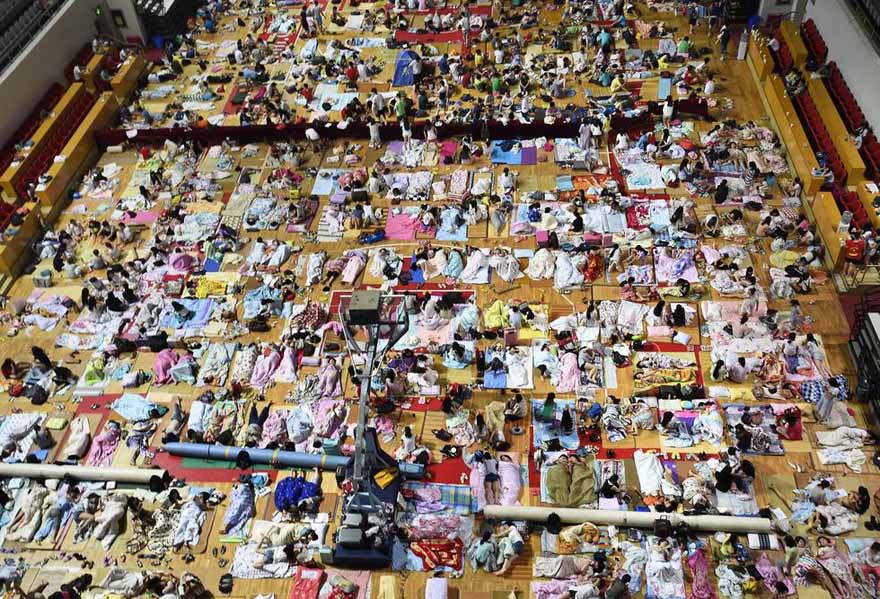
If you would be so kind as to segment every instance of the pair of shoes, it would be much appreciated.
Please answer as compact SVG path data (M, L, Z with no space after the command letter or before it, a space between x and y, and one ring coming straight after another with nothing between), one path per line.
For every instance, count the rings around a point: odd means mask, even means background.
M869 521L865 523L865 528L869 530L880 531L880 523L875 516L872 515Z

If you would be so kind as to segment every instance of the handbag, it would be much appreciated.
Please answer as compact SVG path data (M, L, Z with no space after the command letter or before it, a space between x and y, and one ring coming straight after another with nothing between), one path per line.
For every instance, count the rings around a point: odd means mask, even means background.
M396 409L396 405L391 401L386 401L381 403L376 406L377 413L381 415L392 413Z
M668 517L663 516L655 520L653 528L655 536L662 539L668 538L672 535L673 531L671 523Z
M447 431L443 429L433 429L431 432L440 440L446 442L453 440L453 435Z

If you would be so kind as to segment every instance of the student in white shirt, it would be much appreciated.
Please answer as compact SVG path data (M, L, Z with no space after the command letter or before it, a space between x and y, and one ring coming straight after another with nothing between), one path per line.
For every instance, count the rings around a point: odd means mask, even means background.
M500 184L502 189L505 194L509 194L513 192L515 188L515 176L511 173L509 168L505 167L500 177Z
M370 137L369 148L377 148L381 146L380 131L379 123L377 121L370 119L367 124L369 132Z
M709 96L715 94L715 85L714 76L710 74L707 77L704 88L704 95Z
M400 123L402 136L404 147L405 152L410 150L412 143L412 131L411 127L406 118L403 118Z

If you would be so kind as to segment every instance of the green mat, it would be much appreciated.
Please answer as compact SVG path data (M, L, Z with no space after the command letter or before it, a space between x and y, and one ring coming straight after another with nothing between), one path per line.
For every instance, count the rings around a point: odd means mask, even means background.
M187 457L183 457L181 464L184 468L197 469L213 468L214 469L238 469L235 461L215 460ZM269 465L258 464L253 466L251 469L265 471L274 469Z

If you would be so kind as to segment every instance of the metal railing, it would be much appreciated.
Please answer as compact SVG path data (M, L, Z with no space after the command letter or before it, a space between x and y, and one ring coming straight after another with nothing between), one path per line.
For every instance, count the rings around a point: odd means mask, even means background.
M850 8L855 18L860 24L867 35L875 51L880 55L880 3L876 0L845 0L846 5Z
M53 0L45 3L40 0L32 0L30 6L21 13L0 35L0 73L22 52L36 34L65 2L65 0Z

